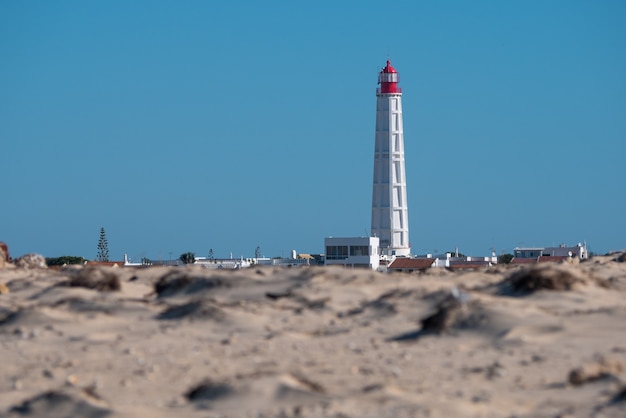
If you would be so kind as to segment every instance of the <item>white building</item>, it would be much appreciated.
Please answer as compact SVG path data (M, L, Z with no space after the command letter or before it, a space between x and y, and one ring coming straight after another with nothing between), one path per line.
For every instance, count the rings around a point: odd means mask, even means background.
M235 258L223 259L212 259L205 257L196 257L194 264L199 265L206 268L213 269L220 269L233 270L250 267L252 264L249 259L245 259L241 256L239 259Z
M346 267L356 267L369 268L375 270L379 267L379 237L357 237L337 238L329 237L325 239L325 265L340 265Z
M569 247L564 244L562 244L557 247L516 247L513 254L515 258L533 258L537 259L539 257L576 257L580 259L588 259L588 254L586 244L577 243L577 245Z
M399 75L388 59L386 65L379 73L378 82L380 86L376 92L377 100L372 206L371 235L380 238L381 255L392 256L410 256L407 197L404 150L402 106L402 90L398 87Z

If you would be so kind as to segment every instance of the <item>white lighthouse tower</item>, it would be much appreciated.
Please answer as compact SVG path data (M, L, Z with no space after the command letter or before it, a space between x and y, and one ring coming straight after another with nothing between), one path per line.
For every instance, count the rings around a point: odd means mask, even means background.
M388 59L386 65L379 73L378 82L381 86L376 90L377 102L374 165L372 211L371 230L372 236L379 237L381 255L394 256L410 256L410 250L408 220L408 210L405 168L401 88L398 87L399 75Z

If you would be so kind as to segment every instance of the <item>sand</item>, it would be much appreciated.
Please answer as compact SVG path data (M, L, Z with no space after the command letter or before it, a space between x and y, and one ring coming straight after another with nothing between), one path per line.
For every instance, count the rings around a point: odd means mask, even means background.
M441 268L422 273L386 275L368 271L327 268L255 268L237 271L206 270L195 266L134 268L68 267L57 270L18 268L8 264L0 272L0 357L0 417L430 417L626 417L626 265L616 253L580 263L517 267L500 266L486 270L453 273Z

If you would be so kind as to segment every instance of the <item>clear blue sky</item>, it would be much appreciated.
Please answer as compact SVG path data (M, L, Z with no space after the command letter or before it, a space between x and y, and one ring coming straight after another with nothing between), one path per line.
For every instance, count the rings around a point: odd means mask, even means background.
M520 245L575 244L586 239L591 251L602 252L626 247L626 6L623 0L589 1L302 1L63 1L0 2L0 239L8 243L13 256L35 251L46 256L76 255L95 259L100 226L106 229L111 257L166 259L190 250L203 257L212 248L217 257L252 256L257 245L265 256L287 256L292 248L304 253L322 253L325 236L362 236L369 230L377 74L389 54L402 79L411 243L414 253L453 250L476 255L507 252Z

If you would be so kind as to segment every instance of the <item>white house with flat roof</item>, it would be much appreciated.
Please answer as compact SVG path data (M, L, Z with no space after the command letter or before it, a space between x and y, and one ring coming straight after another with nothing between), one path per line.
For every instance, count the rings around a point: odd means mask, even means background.
M576 257L580 259L587 259L588 255L586 243L578 243L577 245L569 247L564 244L562 244L557 247L516 247L513 254L515 258L525 258L552 257Z
M341 238L327 237L325 240L325 265L340 265L346 267L350 267L369 268L374 270L378 269L380 257L379 252L379 237L347 237Z

